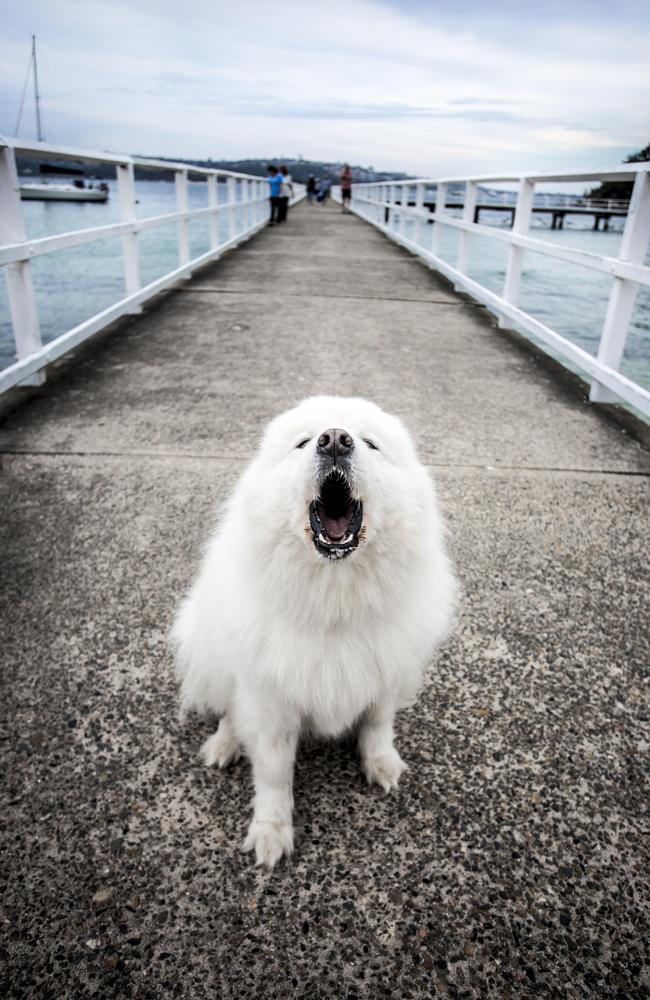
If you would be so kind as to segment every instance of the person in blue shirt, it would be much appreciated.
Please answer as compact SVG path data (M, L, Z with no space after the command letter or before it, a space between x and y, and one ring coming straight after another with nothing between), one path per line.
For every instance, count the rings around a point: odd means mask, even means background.
M316 199L319 204L324 204L329 195L330 186L331 182L327 178L323 178L320 182L318 186L318 191Z
M280 198L280 209L278 221L283 222L287 221L289 201L293 196L293 188L292 179L287 167L284 165L279 168L282 181L282 188Z
M275 166L269 165L267 169L270 194L270 215L269 224L272 225L280 221L280 199L282 188L283 178Z

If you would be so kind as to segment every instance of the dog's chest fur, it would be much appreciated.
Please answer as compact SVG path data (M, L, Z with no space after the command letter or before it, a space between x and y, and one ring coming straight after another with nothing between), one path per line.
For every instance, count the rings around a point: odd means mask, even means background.
M322 630L293 630L285 628L281 620L277 620L272 628L266 630L261 657L255 659L250 680L254 684L260 681L294 708L302 718L309 719L313 728L322 735L335 736L350 728L358 717L371 705L382 700L390 690L395 692L400 702L408 702L413 698L421 680L422 655L407 627L397 630L388 624L377 622L374 627L360 630L352 620L344 626Z

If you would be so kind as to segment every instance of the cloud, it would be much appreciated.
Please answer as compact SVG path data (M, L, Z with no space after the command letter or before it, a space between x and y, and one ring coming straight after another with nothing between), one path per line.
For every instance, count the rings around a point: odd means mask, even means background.
M391 120L449 118L458 118L499 121L511 120L515 117L509 113L498 110L477 110L457 111L431 106L415 105L395 102L377 103L361 103L324 101L308 102L286 101L274 99L234 100L224 108L228 114L251 116L270 116L276 118L302 118L320 120Z
M325 7L285 0L281 8L253 0L237 7L222 0L194 0L190 18L171 0L142 0L138 3L60 0L53 8L33 0L25 0L4 12L0 57L0 132L13 129L26 67L31 30L38 34L43 113L48 138L68 144L182 156L234 157L299 152L315 158L345 157L355 162L425 174L613 165L622 154L646 144L650 131L650 89L647 71L650 17L640 6L632 23L626 22L626 0L612 11L596 0L591 7L554 4L551 13L528 15L528 5L518 4L516 17L503 6L460 0L445 9L414 0L391 4L372 0L331 0Z
M517 100L500 98L482 97L466 97L464 98L450 99L448 103L453 106L454 105L467 106L465 105L486 106L493 106L497 105L502 106L506 105L521 106L522 102Z

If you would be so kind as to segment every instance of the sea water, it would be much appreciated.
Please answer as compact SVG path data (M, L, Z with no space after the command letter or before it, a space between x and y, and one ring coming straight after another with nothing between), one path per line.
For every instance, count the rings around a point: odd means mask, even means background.
M43 342L48 342L117 301L125 294L121 241L118 237L35 258L31 263ZM519 303L523 310L592 354L596 354L613 279L607 275L533 252L525 251ZM105 204L27 201L23 203L27 236L31 239L120 221L116 185L111 183L109 200ZM592 217L566 217L563 230L549 230L550 216L534 214L530 233L539 239L608 256L618 255L624 219L611 219L609 232L592 231ZM650 287L639 288L621 371L633 380L650 389ZM179 266L176 223L141 232L138 238L142 284L147 284ZM498 294L503 290L508 252L506 243L479 236L472 236L469 275ZM172 181L136 181L137 215L142 218L176 211L175 187ZM0 283L0 369L15 360L5 283ZM189 222L191 256L207 252L210 243L207 218ZM446 226L443 232L442 255L452 266L456 262L459 232ZM207 207L207 184L189 182L189 208ZM508 214L483 210L480 219L482 224L507 228ZM430 246L433 226L423 227L423 245ZM227 219L220 217L220 239L226 240ZM226 185L218 184L218 201L226 201ZM413 235L412 223L408 222L406 235Z
M608 275L537 252L525 250L518 304L521 309L593 356L597 353L611 289L614 279ZM592 216L566 216L563 230L550 230L550 215L535 213L531 222L530 235L540 240L605 256L616 257L619 251L625 218L612 218L609 231L594 231ZM639 286L620 371L638 384L650 389L650 287ZM468 271L470 277L497 294L503 294L509 247L505 242L474 234L471 238ZM444 226L441 242L440 257L452 266L457 264L460 230ZM481 210L479 223L498 228L509 228L509 213ZM429 225L418 231L418 240L426 249L431 249L433 226ZM522 333L556 357L561 356L522 328ZM415 239L414 222L408 221L405 235ZM461 217L462 211L451 209L449 215ZM650 249L645 262L650 266ZM561 359L569 367L574 367Z
M125 296L122 244L120 236L33 258L32 271L42 339L46 344ZM104 203L85 202L27 201L22 203L28 240L120 222L119 201L116 182L109 182L109 200ZM141 284L146 285L180 266L178 251L178 228L175 222L140 232L138 238ZM173 181L136 181L137 213L139 219L177 212L175 188ZM0 283L0 369L15 360L5 280ZM208 219L203 218L189 222L191 257L197 256L210 250ZM207 208L207 184L191 181L188 186L189 209ZM228 221L223 213L219 220L220 241L226 242ZM227 201L226 184L217 184L218 202Z

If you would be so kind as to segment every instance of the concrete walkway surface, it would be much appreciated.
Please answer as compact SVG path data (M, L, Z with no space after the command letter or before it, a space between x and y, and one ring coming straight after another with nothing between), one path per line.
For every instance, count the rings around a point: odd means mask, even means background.
M285 227L270 228L62 366L53 382L6 413L0 435L2 527L2 945L4 995L19 998L410 998L641 998L650 995L648 846L649 452L592 408L543 361L496 328L483 309L458 296L422 264L337 206L298 206ZM365 787L352 744L304 746L296 768L296 853L269 875L241 853L252 788L246 761L220 774L205 770L195 755L211 724L199 720L180 726L166 637L172 611L191 578L216 506L231 487L269 418L308 394L363 394L405 419L438 484L463 591L462 617L417 704L398 718L397 745L409 767L395 796Z

